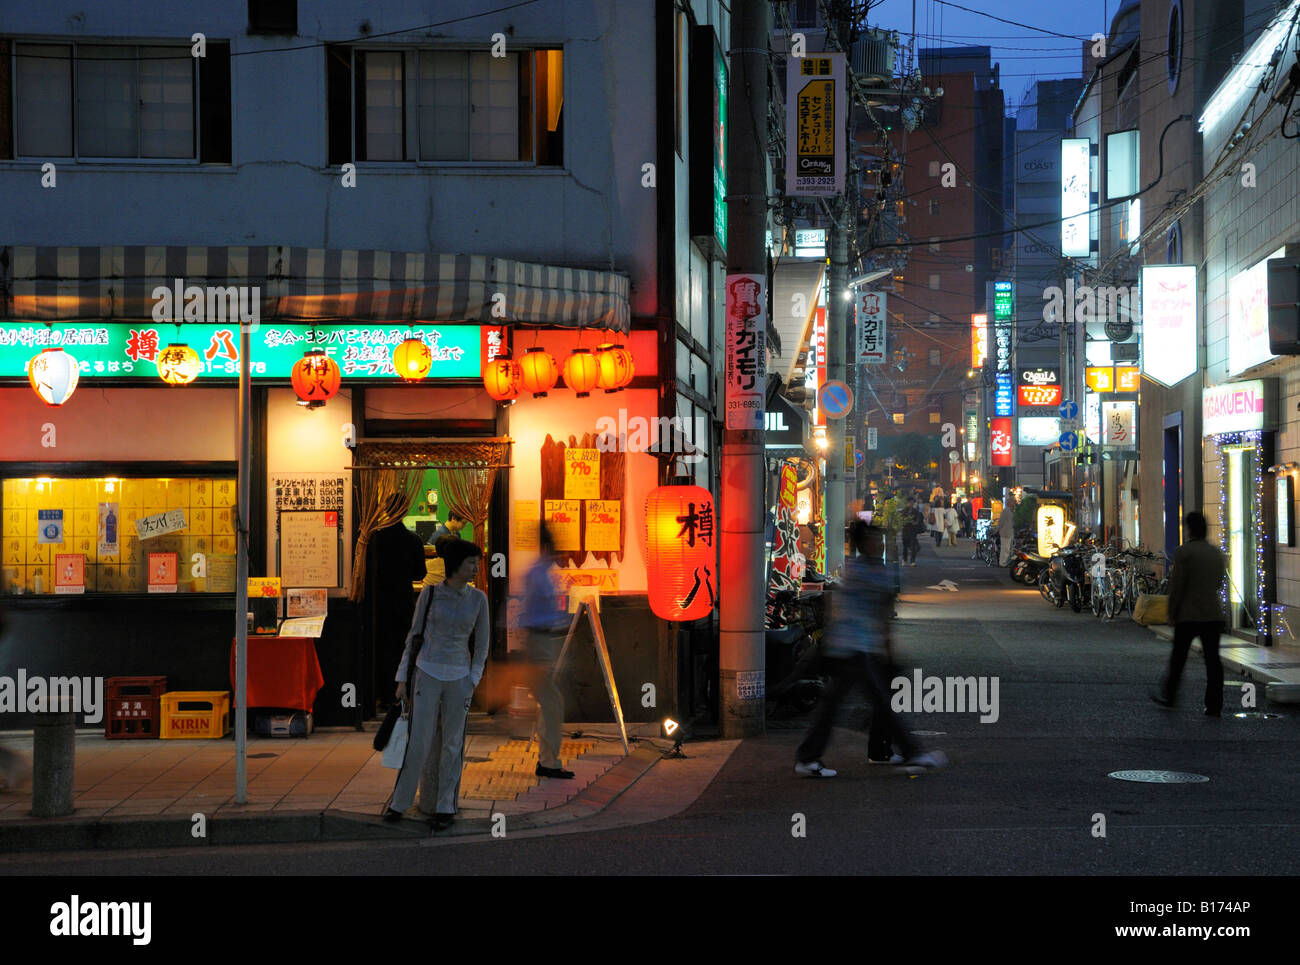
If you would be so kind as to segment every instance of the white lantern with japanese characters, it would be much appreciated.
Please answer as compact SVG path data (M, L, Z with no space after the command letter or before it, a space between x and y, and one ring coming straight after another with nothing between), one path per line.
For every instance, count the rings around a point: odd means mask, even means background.
M62 348L46 348L27 363L27 374L32 388L49 407L61 406L71 397L76 388L79 378L79 362Z
M661 618L675 621L691 621L707 616L715 605L718 585L715 535L716 531L714 501L710 492L702 487L676 485L655 488L647 497L645 518L647 581L649 600L652 611Z

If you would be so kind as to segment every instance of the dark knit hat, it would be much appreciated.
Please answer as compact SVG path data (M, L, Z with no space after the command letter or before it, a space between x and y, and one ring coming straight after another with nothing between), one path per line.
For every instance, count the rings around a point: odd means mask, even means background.
M458 570L467 558L482 556L481 551L473 542L453 537L444 537L437 542L436 546L438 557L444 560L446 573L449 577Z

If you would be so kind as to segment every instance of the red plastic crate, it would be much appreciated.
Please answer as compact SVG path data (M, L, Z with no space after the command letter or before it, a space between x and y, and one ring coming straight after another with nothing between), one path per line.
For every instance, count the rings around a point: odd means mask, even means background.
M159 698L167 689L166 676L142 676L138 677L113 677L106 680L106 693L107 707L105 718L105 736L109 739L155 739L159 737L160 727L160 709Z

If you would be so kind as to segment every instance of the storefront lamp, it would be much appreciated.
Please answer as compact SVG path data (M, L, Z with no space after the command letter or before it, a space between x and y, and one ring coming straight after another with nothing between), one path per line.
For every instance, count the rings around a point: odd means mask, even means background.
M54 407L61 406L70 398L76 389L79 377L79 362L62 348L47 348L29 361L27 367L28 378L33 389L48 406Z
M714 500L709 491L699 486L675 485L655 488L647 497L645 518L647 582L651 610L662 619L677 621L692 621L707 616L715 605L717 590Z
M420 339L409 337L393 349L393 362L396 374L405 381L418 381L423 379L429 374L433 362L432 353L427 343Z
M634 365L631 353L621 345L605 343L598 347L595 357L599 366L596 387L603 389L608 393L616 392L631 382L634 374Z
M337 393L341 385L341 373L338 365L321 348L307 350L302 359L295 363L291 373L291 383L298 398L298 404L314 409L323 406L327 400Z
M527 350L520 362L522 389L531 392L534 398L545 397L550 389L555 386L558 376L557 366L553 356L540 347L535 347Z
M575 391L577 398L588 398L592 390L598 386L599 364L595 356L586 348L578 348L564 361L563 374L567 386Z
M161 379L170 385L184 385L194 381L202 370L202 362L197 352L185 344L169 344L157 357L156 363Z
M521 390L522 376L519 364L509 357L500 356L485 364L483 371L485 390L491 398L501 402L512 402Z

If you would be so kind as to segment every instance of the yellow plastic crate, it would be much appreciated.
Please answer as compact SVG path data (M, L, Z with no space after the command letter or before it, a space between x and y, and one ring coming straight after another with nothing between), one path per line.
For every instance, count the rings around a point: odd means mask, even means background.
M208 739L225 737L230 728L230 693L223 691L184 691L161 694L161 739Z

